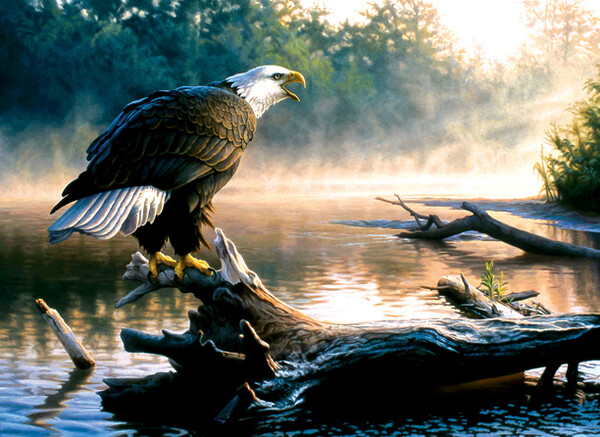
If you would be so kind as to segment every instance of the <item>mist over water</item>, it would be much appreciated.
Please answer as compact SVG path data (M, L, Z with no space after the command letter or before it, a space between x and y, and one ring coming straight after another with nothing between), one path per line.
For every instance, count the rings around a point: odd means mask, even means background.
M327 129L317 126L291 147L278 144L278 137L284 138L294 126L281 121L281 117L295 111L295 102L285 102L271 109L259 122L257 134L246 150L239 170L226 189L234 192L295 193L379 194L396 192L403 195L472 196L495 198L513 198L537 196L540 186L532 167L539 158L540 146L551 123L562 123L567 117L569 104L580 97L579 84L565 82L560 90L539 97L520 106L508 101L501 113L493 113L500 108L485 101L468 110L459 110L452 116L435 114L435 108L424 108L422 117L412 120L410 126L396 126L380 121L370 122L378 127L371 134L330 125ZM85 149L110 123L99 121L101 110L87 98L88 105L80 105L67 116L62 124L45 124L22 121L25 128L19 131L0 125L0 198L59 198L64 186L86 168ZM335 116L322 111L323 119Z
M225 189L232 192L254 192L278 194L357 194L372 195L397 193L405 196L420 195L455 197L519 198L537 196L540 184L532 168L538 159L547 128L554 122L561 122L568 114L566 109L577 93L574 86L539 99L494 120L485 104L481 106L479 117L469 114L433 122L425 118L414 121L414 127L383 126L370 138L344 132L327 135L316 129L307 140L292 147L278 147L276 139L261 134L264 127L272 135L286 136L288 127L278 123L278 107L273 108L274 116L266 115L260 120L257 135L247 148L238 172ZM0 130L0 198L60 198L63 187L86 168L85 149L109 124L99 123L94 112L83 115L80 111L70 115L62 125L40 125L33 123L20 132L10 134L6 128ZM294 111L294 102L286 102L285 112Z
M517 198L537 196L541 185L532 167L540 158L540 148L552 123L563 124L569 119L568 108L581 97L584 78L566 72L556 88L526 100L509 98L505 96L469 101L468 96L449 89L443 97L438 90L419 89L420 95L412 98L421 105L409 121L395 125L385 118L376 119L366 106L364 125L335 124L335 119L345 119L338 103L323 104L322 100L311 101L310 96L301 96L303 105L316 106L320 122L309 128L304 127L297 132L300 107L293 101L281 102L259 120L257 134L244 153L240 169L224 190L235 192L285 194L356 194L373 195L397 193L406 196ZM85 149L111 122L104 108L87 95L77 104L61 122L51 123L22 118L15 126L0 122L0 198L52 198L58 200L64 186L86 168ZM483 73L479 80L492 86L494 81ZM292 145L288 144L290 134L296 137ZM447 103L455 101L454 112ZM500 94L507 90L498 88Z

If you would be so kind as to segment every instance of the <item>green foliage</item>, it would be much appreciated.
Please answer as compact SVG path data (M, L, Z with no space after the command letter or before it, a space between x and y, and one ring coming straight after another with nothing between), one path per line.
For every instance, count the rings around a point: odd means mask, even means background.
M539 195L544 197L547 201L552 202L557 201L556 194L556 188L551 177L551 175L548 169L549 165L548 163L549 157L545 156L544 153L543 144L540 153L540 161L534 164L534 171L536 172L542 183L542 186L539 192Z
M552 148L551 153L544 155L542 148L541 160L534 167L542 179L542 189L549 201L560 201L580 209L600 212L600 79L595 81L591 80L586 84L587 94L587 99L574 105L571 109L573 117L571 124L564 126L553 125L547 135L547 142Z
M481 282L478 288L485 292L492 301L499 301L508 290L508 283L504 279L503 271L500 272L500 278L496 277L493 272L494 263L493 260L485 263L485 270L481 277Z
M414 87L432 88L428 92L436 92L437 84L455 82L450 65L457 64L448 48L453 43L439 23L436 10L423 0L388 0L366 12L367 23L333 26L324 19L326 11L318 9L304 10L297 0L114 0L18 1L0 0L3 11L0 18L0 55L8 67L0 72L4 90L0 97L0 112L6 109L33 114L40 120L63 120L83 94L104 109L99 123L107 123L125 103L158 89L190 84L202 84L264 63L277 63L302 71L310 83L305 95L310 107L303 103L302 116L287 118L311 121L321 101L336 98L336 109L342 113L342 129L365 123L363 112L374 111L372 119L393 117L388 123L402 125L413 115L415 96L410 94ZM22 119L4 114L4 121L12 124Z

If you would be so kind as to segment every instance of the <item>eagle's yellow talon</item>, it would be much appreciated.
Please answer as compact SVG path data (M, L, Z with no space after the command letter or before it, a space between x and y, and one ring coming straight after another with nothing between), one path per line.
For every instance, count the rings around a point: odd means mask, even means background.
M149 256L149 277L155 279L158 275L158 267L161 263L170 267L176 267L177 263L174 259L168 256L161 253L162 252L158 252Z
M202 273L208 276L212 276L213 272L208 263L202 260L196 259L189 254L180 258L175 267L175 276L176 280L181 281L184 279L185 268L190 267L194 268L198 270Z

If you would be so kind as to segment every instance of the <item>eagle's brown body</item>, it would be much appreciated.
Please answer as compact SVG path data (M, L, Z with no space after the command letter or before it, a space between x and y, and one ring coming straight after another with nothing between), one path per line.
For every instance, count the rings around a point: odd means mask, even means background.
M100 135L88 148L89 167L66 187L63 193L64 198L56 205L52 212L69 203L99 192L134 186L149 185L171 193L162 213L151 223L147 223L135 231L134 235L143 247L151 253L159 251L169 238L177 254L183 255L199 249L201 244L207 245L201 231L202 224L213 226L208 215L212 210L211 200L233 175L239 164L240 157L256 130L256 118L249 104L241 98L226 89L217 88L220 84L215 82L216 86L196 87L184 87L169 91L159 91L143 99L129 104L105 132Z

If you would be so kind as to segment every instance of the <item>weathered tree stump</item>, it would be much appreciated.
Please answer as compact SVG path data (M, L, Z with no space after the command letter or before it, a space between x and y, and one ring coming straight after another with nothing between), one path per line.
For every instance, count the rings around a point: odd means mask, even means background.
M181 283L174 283L173 269L162 265L158 279L149 282L147 261L136 253L123 278L140 281L141 285L122 299L117 306L128 304L148 293L165 287L177 287L182 293L193 293L202 303L198 309L189 312L190 328L182 334L151 335L125 328L121 335L126 351L160 354L169 357L177 372L148 377L142 380L108 380L109 389L101 393L105 408L122 412L144 405L144 413L149 408L193 408L193 414L223 420L242 417L249 412L281 411L306 402L323 406L371 403L384 392L408 398L425 389L517 373L527 369L572 361L599 359L600 315L563 315L514 319L502 318L483 320L446 319L434 320L401 320L348 324L331 323L311 318L280 301L266 289L257 275L249 269L233 244L218 228L215 247L223 265L210 278L188 267ZM195 403L183 402L192 394Z

